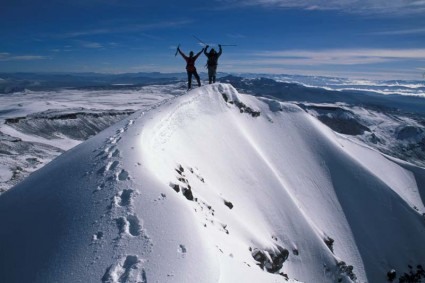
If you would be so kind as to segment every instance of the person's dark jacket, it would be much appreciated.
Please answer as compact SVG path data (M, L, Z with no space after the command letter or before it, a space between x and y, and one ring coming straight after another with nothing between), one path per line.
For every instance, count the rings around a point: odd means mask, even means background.
M205 49L204 48L204 53L207 57L208 58L207 62L207 66L210 67L216 67L218 64L218 60L222 53L222 48L220 44L219 47L219 52L212 52L212 50L209 51L211 52L207 52L207 50L209 46L207 45Z
M199 56L204 50L205 49L203 49L195 55L191 57L189 56L190 57L186 56L178 47L178 51L180 54L185 60L187 64L186 66L186 70L189 72L193 72L196 71L195 62Z

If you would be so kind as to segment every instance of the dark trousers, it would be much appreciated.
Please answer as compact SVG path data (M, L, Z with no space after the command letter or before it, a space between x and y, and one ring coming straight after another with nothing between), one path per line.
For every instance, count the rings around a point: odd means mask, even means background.
M209 80L209 84L217 82L216 81L216 77L217 65L210 65L212 66L208 66L208 72Z
M191 87L192 81L192 75L194 75L199 87L201 86L200 78L196 70L192 71L187 71L188 79L188 89L192 88Z

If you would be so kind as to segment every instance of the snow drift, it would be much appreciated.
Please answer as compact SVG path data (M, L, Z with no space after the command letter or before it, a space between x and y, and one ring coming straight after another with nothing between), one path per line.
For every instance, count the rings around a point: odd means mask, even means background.
M230 84L215 84L196 89L182 96L164 101L146 111L138 112L62 155L0 197L0 281L5 282L281 282L286 280L308 282L385 282L388 270L395 269L399 274L407 270L408 264L415 266L425 262L425 223L423 218L425 193L425 169L387 157L369 148L336 134L297 106L268 99L259 99L238 93Z

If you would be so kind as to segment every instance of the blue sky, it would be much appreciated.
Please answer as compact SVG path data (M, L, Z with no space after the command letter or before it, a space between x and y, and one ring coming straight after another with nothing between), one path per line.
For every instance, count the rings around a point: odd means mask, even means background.
M134 72L184 72L184 63L182 59L174 56L176 46L180 43L184 52L201 50L193 34L210 44L237 44L237 47L225 47L220 61L219 71L239 73L278 73L383 79L421 79L425 69L425 0L244 0L177 1L123 0L32 0L0 0L0 72L96 72L111 73ZM197 64L201 72L206 59L202 56Z

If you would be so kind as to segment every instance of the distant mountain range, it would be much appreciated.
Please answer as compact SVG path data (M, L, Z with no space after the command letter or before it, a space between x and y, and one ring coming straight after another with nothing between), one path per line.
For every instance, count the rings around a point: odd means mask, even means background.
M133 85L136 86L157 83L171 82L179 80L187 76L183 73L161 73L154 72L150 73L135 73L113 74L87 73L0 73L0 93L11 93L23 91L27 89L35 91L46 90L50 90L60 88L79 88L102 87L120 87Z

